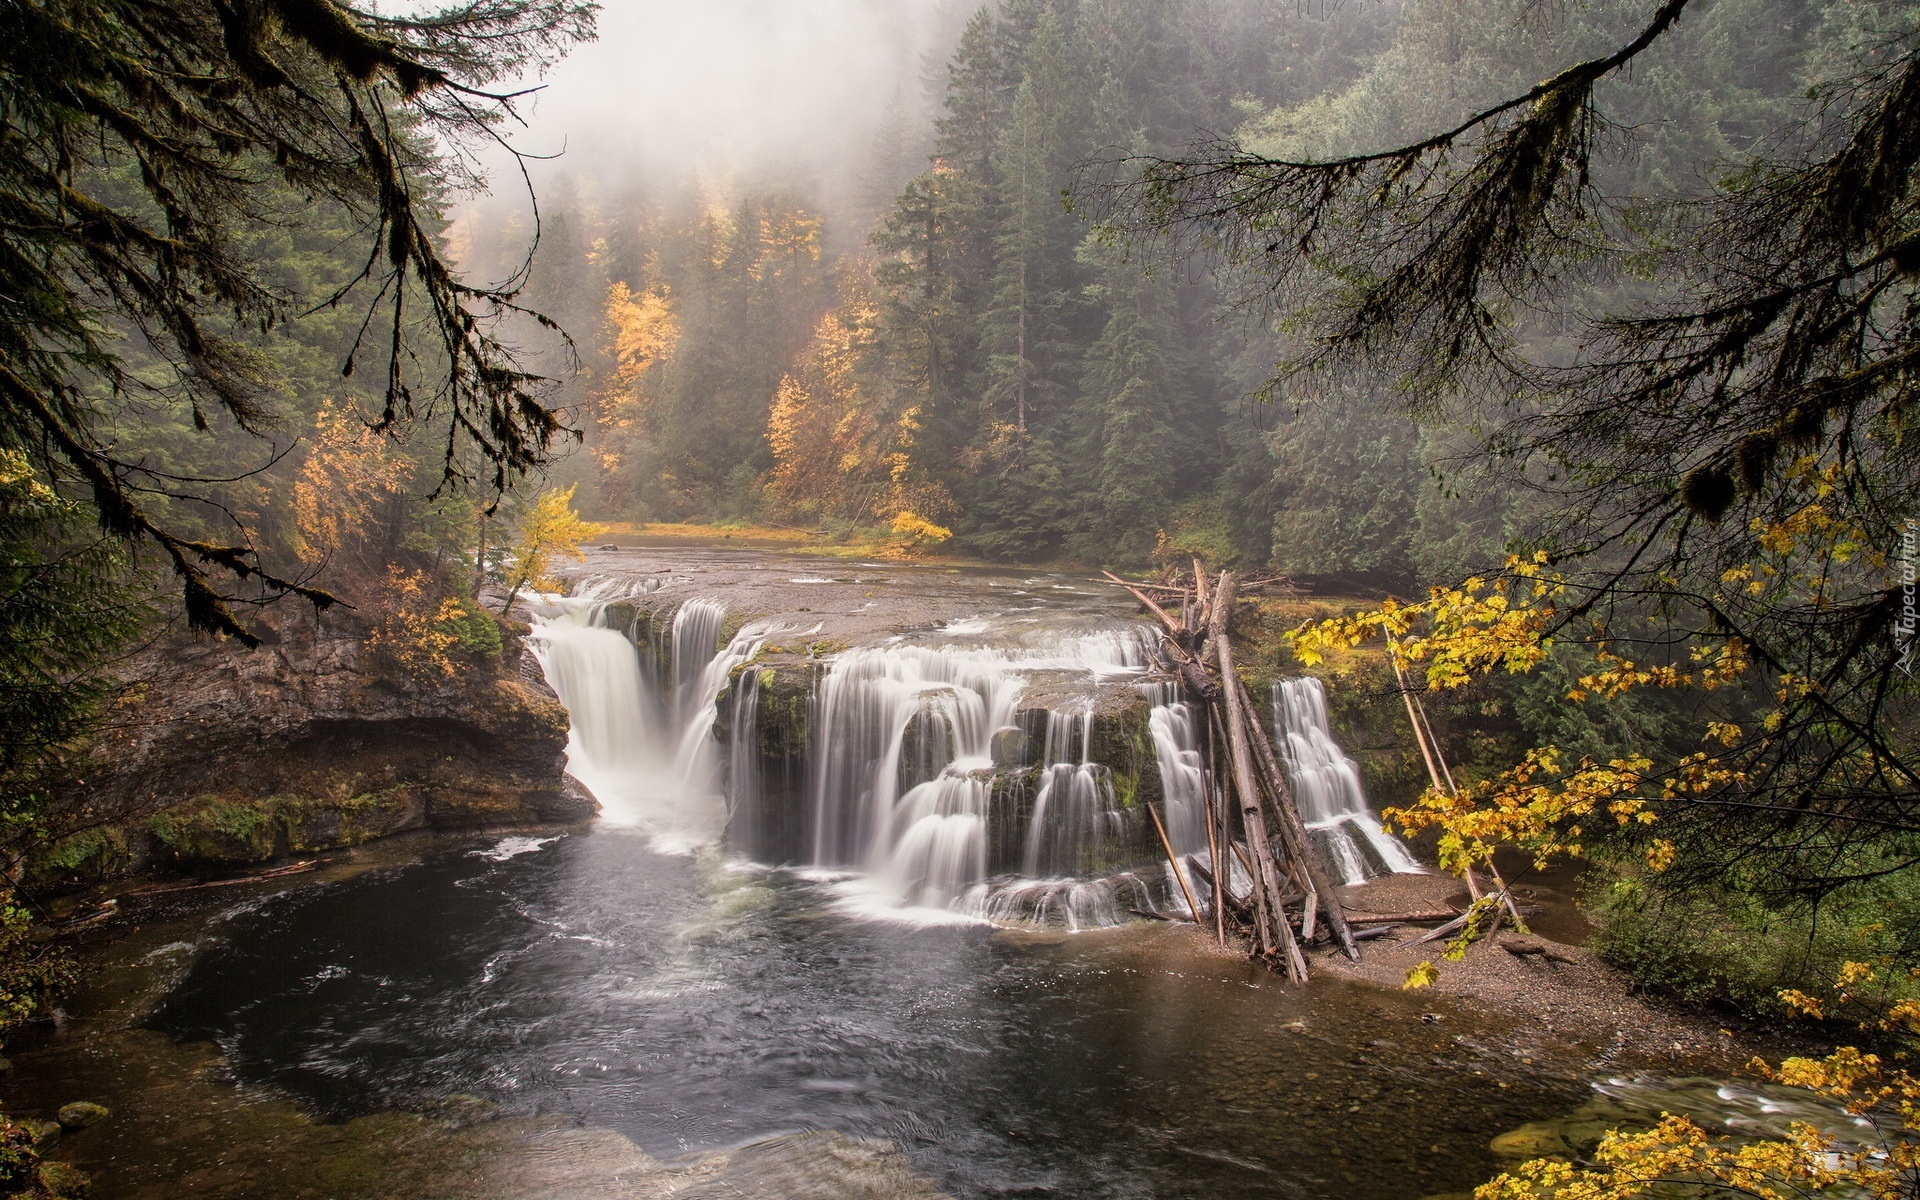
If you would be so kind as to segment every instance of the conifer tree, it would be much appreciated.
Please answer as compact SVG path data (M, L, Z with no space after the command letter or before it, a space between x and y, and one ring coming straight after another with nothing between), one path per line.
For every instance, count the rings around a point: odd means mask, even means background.
M216 575L327 602L325 594L271 573L245 541L198 541L159 519L148 495L179 488L119 452L111 428L137 404L185 413L202 429L218 416L248 430L262 427L268 380L246 339L314 303L282 292L262 263L244 257L245 229L275 222L285 191L334 201L357 218L363 270L333 298L365 315L364 337L339 367L385 377L377 422L386 431L421 424L439 432L443 476L454 481L479 461L496 489L541 461L562 424L493 330L498 316L516 309L515 286L480 288L461 280L442 256L433 201L439 179L460 168L459 148L489 136L513 102L489 86L545 63L591 30L592 6L584 0L515 0L392 16L327 0L60 0L0 8L0 150L0 290L15 299L0 315L0 441L33 457L37 471L61 490L84 494L108 534L155 547L182 580L187 618L194 627L252 640L215 586ZM456 156L435 160L424 149L435 138Z

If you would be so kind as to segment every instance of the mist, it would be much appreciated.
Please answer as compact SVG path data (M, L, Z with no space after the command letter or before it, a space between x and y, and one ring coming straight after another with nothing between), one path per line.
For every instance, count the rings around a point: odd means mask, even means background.
M922 130L935 103L928 78L945 79L942 59L971 8L954 0L613 0L600 11L598 40L577 47L544 77L521 84L541 89L523 105L524 128L502 130L523 161L535 195L644 191L659 194L692 186L725 192L753 184L779 183L817 192L829 207L860 192L870 168L871 148L883 128ZM527 207L526 185L510 156L499 152L484 156L491 191L465 201L460 216L498 225Z

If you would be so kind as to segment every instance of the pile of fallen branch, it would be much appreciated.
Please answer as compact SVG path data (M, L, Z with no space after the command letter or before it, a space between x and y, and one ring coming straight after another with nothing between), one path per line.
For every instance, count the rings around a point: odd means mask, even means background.
M1182 683L1185 696L1205 718L1202 776L1208 789L1207 863L1190 853L1182 863L1157 812L1150 810L1175 879L1197 921L1210 925L1223 946L1230 934L1248 938L1255 957L1299 982L1309 974L1302 946L1329 939L1356 962L1360 954L1335 888L1319 860L1256 707L1235 670L1229 635L1237 583L1230 571L1211 578L1197 559L1187 585L1131 583L1109 573L1106 579L1128 590L1162 625L1160 651ZM1246 888L1234 887L1232 864L1240 865ZM1196 896L1190 879L1201 885Z

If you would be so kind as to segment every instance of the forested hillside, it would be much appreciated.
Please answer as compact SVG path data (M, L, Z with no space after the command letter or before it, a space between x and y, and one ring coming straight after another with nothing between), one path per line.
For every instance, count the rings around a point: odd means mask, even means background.
M953 528L956 548L1007 559L1144 562L1161 536L1214 557L1265 561L1273 552L1273 502L1290 493L1269 447L1278 411L1248 402L1271 357L1263 339L1229 317L1214 279L1169 263L1153 267L1103 238L1064 202L1082 167L1104 157L1170 150L1194 135L1349 84L1392 35L1391 9L1348 5L1317 15L1243 0L1216 3L1076 5L1020 2L967 19L948 61L927 64L935 119L918 129L892 125L864 169L887 198L870 213L818 212L808 196L774 188L668 194L571 194L549 202L532 295L577 332L585 367L573 393L590 415L587 457L574 461L604 517L665 520L765 518L837 528L886 526L904 513ZM1405 544L1325 564L1326 569L1406 575ZM1388 528L1404 529L1406 510L1389 514Z
M1125 157L1175 155L1198 137L1234 133L1260 152L1310 155L1332 146L1385 145L1515 89L1612 40L1636 15L1622 4L1543 14L1528 4L1275 4L1260 0L1088 3L1012 0L966 19L947 60L927 64L929 121L894 120L860 172L884 203L831 212L793 185L558 189L549 198L530 298L575 333L583 364L570 393L586 415L587 453L570 464L597 514L612 519L717 521L759 518L838 529L886 526L903 512L952 528L955 548L1001 559L1142 563L1160 549L1395 591L1497 557L1525 519L1518 490L1465 464L1468 431L1412 422L1385 400L1391 381L1345 381L1337 394L1265 390L1279 334L1241 304L1245 281L1101 234L1098 187ZM1862 10L1729 0L1690 22L1632 100L1631 116L1650 132L1630 167L1652 185L1696 190L1766 136ZM502 271L527 228L520 222L475 230L473 259Z

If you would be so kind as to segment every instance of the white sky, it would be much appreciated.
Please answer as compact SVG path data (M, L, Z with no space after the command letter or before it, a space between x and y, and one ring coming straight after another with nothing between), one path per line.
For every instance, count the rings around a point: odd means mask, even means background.
M523 152L565 154L540 173L564 172L578 179L618 177L637 170L656 177L766 170L816 172L867 145L880 118L897 94L910 105L920 102L922 61L945 7L953 11L956 0L604 0L597 42L580 46L544 80L547 87L527 109L531 127L512 138ZM496 170L496 187L504 192L512 181Z

